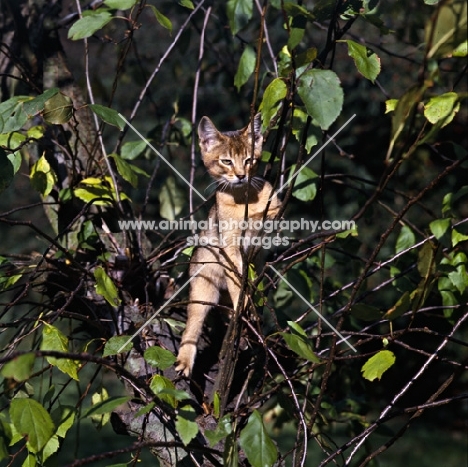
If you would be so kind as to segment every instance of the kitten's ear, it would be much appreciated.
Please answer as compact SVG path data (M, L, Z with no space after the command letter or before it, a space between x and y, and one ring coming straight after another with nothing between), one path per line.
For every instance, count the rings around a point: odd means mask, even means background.
M201 120L198 127L198 133L200 140L200 145L203 152L209 151L219 140L220 134L213 123L208 117L204 116Z
M255 142L256 145L262 145L263 141L262 128L261 113L257 113L254 118L253 122L253 126ZM251 136L252 126L250 122L246 127L246 131L250 140Z

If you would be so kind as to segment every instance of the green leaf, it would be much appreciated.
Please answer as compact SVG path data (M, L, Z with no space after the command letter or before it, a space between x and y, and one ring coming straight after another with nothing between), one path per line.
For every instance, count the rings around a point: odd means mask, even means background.
M131 184L136 189L138 182L138 178L136 173L132 169L134 166L125 161L115 153L113 153L108 156L113 158L116 164L117 169L122 178Z
M56 176L49 163L43 155L32 167L30 173L30 181L33 188L37 191L44 197L48 196L52 190L55 184L56 180Z
M278 111L280 107L282 100L286 97L287 93L287 86L282 78L275 78L267 87L263 95L262 101L259 108L262 112L262 117L263 127L268 127L271 121Z
M71 98L60 92L53 96L44 103L44 108L43 115L44 119L47 123L54 124L63 124L68 122L72 118L73 112L73 106Z
M451 239L453 248L454 247L459 244L457 243L463 242L468 240L468 235L465 235L459 232L455 229L453 229L452 232Z
M68 339L59 329L47 323L43 323L41 350L48 350L66 353L69 352ZM49 364L56 366L59 370L68 375L73 379L77 381L79 380L77 372L79 367L78 363L70 359L65 358L47 357L46 358Z
M182 441L184 445L188 445L193 438L198 434L198 426L195 421L196 417L196 414L193 408L189 406L187 406L179 410L176 421L176 428Z
M168 350L162 348L158 346L153 346L144 351L144 358L147 363L152 366L164 370L175 364L176 358L173 353Z
M400 252L408 249L415 244L415 238L414 234L411 229L407 225L403 225L399 235L396 242L395 253L399 253Z
M316 356L310 343L308 337L302 328L296 323L292 321L287 321L291 331L290 333L286 332L280 332L286 343L291 350L295 352L298 356L307 360L315 363L319 363L320 359Z
M18 398L11 401L9 412L11 420L17 432L27 438L27 442L30 452L37 453L42 449L55 433L55 428L50 415L39 402L29 398Z
M318 177L318 176L315 172L307 167L303 167L299 174L295 177L294 182L295 182L294 187L292 191L292 195L296 198L304 202L313 200L316 196L317 190L316 184L312 181ZM297 165L293 164L290 170L289 179L290 181L296 170Z
M397 102L394 113L392 117L392 135L386 158L388 160L398 139L402 133L405 127L407 121L410 121L410 118L416 106L420 101L425 89L418 86L414 86L407 91Z
M28 455L23 463L21 467L37 467L36 456L35 456L32 454L28 454Z
M468 275L465 264L459 264L456 269L456 271L453 271L448 274L448 277L452 283L461 294L463 294L465 290L468 286Z
M158 10L155 6L151 5L148 5L152 10L156 18L156 19L161 26L169 30L170 34L172 31L172 24L170 20Z
M174 220L181 211L185 203L185 199L184 192L177 186L175 178L173 176L169 176L166 180L159 193L160 211L160 216L169 220Z
M348 46L348 53L353 59L357 69L362 75L373 83L379 74L381 69L380 62L380 58L372 50L365 46L357 43L351 40L344 40L338 42L346 42Z
M4 378L8 378L13 379L18 382L26 381L31 376L35 359L35 355L32 353L26 353L28 354L21 355L4 364L0 371L0 373Z
M295 15L290 22L289 32L289 36L287 44L289 51L293 51L301 42L304 36L307 23L307 19L302 15Z
M445 218L447 219L439 219L432 221L429 225L431 232L435 237L438 240L442 237L450 226L451 222L449 218Z
M59 88L50 88L40 95L24 103L23 108L25 113L30 117L34 116L40 112L44 111L46 101L47 101L51 98L59 93Z
M122 147L120 156L124 159L128 160L132 160L136 158L145 150L146 146L146 142L143 140L134 141L125 143Z
M389 99L385 101L386 109L385 114L386 112L386 114L394 111L398 103L398 99Z
M108 107L97 104L90 104L89 106L92 111L97 115L106 123L118 127L121 131L125 126L125 121L120 117L118 112Z
M126 352L130 351L133 346L132 339L131 341L130 336L120 335L122 336L113 336L106 342L103 353L103 357L115 355L121 352Z
M12 151L15 151L20 148L20 145L26 140L26 136L23 134L15 131L10 133L0 134L0 146L1 146ZM11 154L7 155L11 157Z
M236 74L234 78L234 84L239 92L241 87L245 84L253 73L255 68L256 60L256 55L252 47L246 46L241 56Z
M72 40L78 40L86 38L91 36L97 31L105 26L112 18L112 14L107 11L98 10L83 12L83 17L74 23L68 32L68 38Z
M94 272L94 276L96 280L96 286L95 284L96 293L104 297L107 302L112 306L116 306L120 305L121 301L118 295L118 290L112 280L105 271L102 267L97 267Z
M0 104L1 128L1 133L8 133L20 130L24 126L28 119L28 116L23 108L23 103L32 99L28 96L15 96Z
M402 315L409 310L411 304L410 295L409 291L406 291L400 298L393 307L392 307L384 314L382 318L392 320Z
M445 126L451 122L460 108L460 104L458 101L458 95L454 92L450 92L434 97L429 100L429 102L424 107L424 114L428 121L433 124L439 123L441 128Z
M351 315L358 319L365 321L375 321L381 319L383 313L376 307L365 304L359 303L352 306L350 311Z
M86 418L96 416L100 416L105 414L109 414L118 407L132 399L133 398L129 396L117 397L107 397L107 391L104 397L102 394L95 394L95 396L100 396L94 399L99 401L95 403L82 414L81 418Z
M241 447L244 451L250 463L253 467L269 467L273 466L277 459L278 455L277 448L269 436L263 424L262 418L258 411L254 410L250 416L246 426L244 428L240 433L239 442Z
M104 4L108 7L112 9L125 10L132 8L137 2L139 0L104 0Z
M362 366L361 370L364 378L370 381L381 378L384 372L388 370L395 362L395 356L392 351L386 350L382 350L373 356Z
M230 420L230 415L224 415L218 422L218 424L215 430L205 430L204 435L209 440L210 447L214 447L217 443L223 439L225 439L228 435L232 433L232 424Z
M74 422L75 418L75 408L70 406L60 406L52 412L51 416L54 422L54 425L58 427L56 431L56 435L62 438L65 438L67 433L72 426Z
M27 130L27 137L29 138L33 138L38 139L42 138L45 132L45 128L43 126L39 125L32 127L31 128Z
M465 41L467 37L467 4L465 0L449 0L442 3L435 14L435 18L428 19L425 28L426 56L428 59L435 58L437 59L450 56L457 46Z
M305 105L307 112L318 124L323 130L327 130L338 117L341 112L344 97L338 76L332 70L326 70L314 69L305 72L300 76L298 84L298 93Z
M42 450L41 456L41 460L43 463L51 456L58 451L59 447L60 447L60 443L57 435L53 435L49 441L47 443Z
M458 45L454 50L452 55L455 57L466 57L468 54L468 40L465 40L465 41Z
M92 177L81 180L79 187L73 190L74 195L85 202L92 202L96 205L108 205L113 203L115 199L115 191L111 188L112 184L112 180L108 176L103 179ZM124 194L121 194L121 199L125 198Z
M189 9L193 10L194 8L194 6L191 0L178 0L178 3L182 6Z
M0 193L4 191L10 185L14 178L15 173L14 171L14 167L10 159L4 150L0 147Z
M156 395L162 400L167 403L174 408L177 406L177 399L172 394L164 393L162 391L169 390L175 390L175 387L171 380L161 375L154 375L150 382L150 388L153 392Z
M226 6L227 10L227 14L232 34L235 35L244 27L247 25L252 16L253 10L253 0L229 0Z
M426 278L435 273L435 256L438 248L429 241L427 241L420 250L418 254L418 260L417 267L421 277Z

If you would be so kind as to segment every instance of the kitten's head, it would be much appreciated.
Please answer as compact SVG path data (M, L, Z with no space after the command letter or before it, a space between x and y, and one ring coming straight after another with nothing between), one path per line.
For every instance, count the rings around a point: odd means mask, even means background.
M200 140L200 144L203 161L210 175L217 180L225 182L234 185L240 185L247 182L249 177L254 175L256 169L257 163L261 156L263 139L261 132L261 114L257 114L254 119L253 130L253 135L251 123L241 130L226 132L219 132L211 120L207 117L203 117L200 122L198 129L198 133Z

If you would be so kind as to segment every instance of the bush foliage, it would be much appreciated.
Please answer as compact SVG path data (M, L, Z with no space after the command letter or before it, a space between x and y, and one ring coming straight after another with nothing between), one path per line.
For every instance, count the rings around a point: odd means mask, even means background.
M0 461L7 466L135 465L139 462L169 466L285 466L330 465L375 465L387 449L408 435L418 418L441 429L460 430L465 413L468 330L467 211L466 2L459 0L395 2L324 0L318 2L273 0L179 1L107 0L96 2L6 0L1 6L0 115L0 365ZM230 313L226 305L209 315L191 380L174 373L174 363L186 315L190 231L179 230L169 221L205 219L214 194L199 155L195 127L206 114L224 131L243 127L260 110L265 138L261 172L279 191L285 207L279 220L298 221L299 230L273 232L285 241L266 249L266 265L259 271L249 266L243 281L249 309ZM115 433L106 449L82 449L87 432L92 440L110 425ZM123 221L166 222L165 228L122 229ZM295 432L290 443L283 434Z

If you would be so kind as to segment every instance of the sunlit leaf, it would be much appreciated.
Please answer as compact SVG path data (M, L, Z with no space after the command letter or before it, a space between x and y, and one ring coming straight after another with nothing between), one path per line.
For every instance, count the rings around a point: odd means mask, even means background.
M196 417L196 413L194 409L189 406L185 406L184 408L179 410L176 421L176 428L179 435L184 445L188 445L193 438L197 435L198 431L198 426L195 421Z
M89 106L92 111L101 118L104 122L109 124L115 126L121 130L125 127L125 121L120 117L118 112L108 107L97 104L90 104Z
M256 60L256 55L254 51L250 46L246 46L242 54L240 59L238 68L234 78L234 84L239 92L241 87L245 84L253 73L255 68Z
M122 336L113 336L106 342L103 353L103 357L115 355L121 352L126 352L130 351L133 346L132 340L131 340L130 336L120 335Z
M449 0L442 3L440 7L436 11L433 18L428 19L425 29L426 55L428 59L433 58L440 58L450 56L457 46L465 41L467 37L467 4L465 0Z
M380 64L380 59L375 52L363 45L351 40L344 40L338 42L346 42L348 47L348 53L353 59L357 69L363 76L373 82L374 82L380 72L381 67Z
M39 402L29 398L19 398L11 400L9 412L11 420L15 427L18 433L27 438L28 447L31 452L36 453L42 449L53 435L55 431L54 425L50 415Z
M396 242L395 253L399 253L400 252L408 249L414 245L416 240L415 241L415 236L410 227L405 224L401 229L400 234L399 234Z
M468 241L468 235L463 234L459 232L455 229L454 230L453 228L451 237L452 243L453 248L461 242L463 242Z
M380 380L382 376L395 362L395 356L392 351L386 350L382 350L367 360L367 362L362 366L361 371L365 379L372 381L376 379Z
M92 36L97 31L103 28L112 18L112 14L108 11L104 11L100 9L98 10L92 10L83 13L83 17L81 18L72 25L68 32L68 38L72 40L77 40L86 38Z
M21 355L4 364L0 371L0 373L4 378L8 378L13 379L18 382L24 381L28 379L31 375L33 370L33 366L35 361L35 355L32 353L26 353L28 354Z
M44 197L50 194L53 188L56 181L56 176L47 160L44 155L31 167L30 176L30 181L33 188L40 193Z
M122 146L120 156L124 159L128 160L132 160L138 157L145 149L147 145L144 140L139 140L137 141L127 142Z
M256 409L250 416L246 426L242 430L239 437L239 442L241 447L245 453L250 463L253 467L271 467L277 460L278 454L276 446L269 436L263 424L262 418L260 414Z
M327 130L340 115L342 108L344 96L338 76L333 71L329 70L314 69L304 72L300 77L298 83L298 93L301 99L304 103L308 114L312 117L323 130Z
M264 127L268 127L272 119L276 114L279 108L282 101L287 95L287 87L283 79L279 78L275 78L267 87L264 93L262 101L260 105L260 109L262 112L262 121Z
M176 358L173 353L168 350L162 348L158 346L152 346L147 349L144 353L144 358L147 363L154 367L164 370L175 364Z
M43 115L44 119L47 123L54 124L63 124L68 122L72 118L73 112L73 106L71 98L60 92L53 96L44 103L44 108Z
M451 222L449 218L444 218L446 219L438 219L434 221L432 221L429 225L430 230L437 240L439 240L445 233L450 226Z
M293 196L298 199L305 202L307 201L311 201L315 198L317 191L317 187L314 180L319 176L315 172L307 167L301 167L299 174L295 177L294 182L294 187L292 193ZM290 169L289 179L290 181L296 170L297 165L293 164Z
M95 288L97 293L105 298L106 301L112 306L118 306L121 302L121 301L118 295L118 290L112 280L107 274L103 268L99 266L94 270L94 275L96 282Z
M424 107L424 114L430 123L435 124L439 123L441 128L449 124L454 118L460 107L458 100L458 95L454 92L449 92L439 96L433 97L429 101Z
M104 4L110 8L113 9L126 10L131 8L136 4L138 0L104 0Z
M215 446L218 442L225 438L232 433L232 424L230 420L231 416L230 415L226 415L220 419L215 430L205 430L205 435L209 442L211 447Z
M42 334L41 350L46 350L61 352L65 354L69 352L69 343L68 339L59 329L44 322ZM48 357L46 358L48 362L73 379L77 381L79 380L77 371L79 367L78 363L70 359L63 357L65 358Z
M150 388L153 392L155 394L162 400L170 405L170 406L175 408L177 405L177 399L173 395L166 393L161 394L162 391L170 389L175 390L175 387L171 380L161 375L154 375L150 382Z

